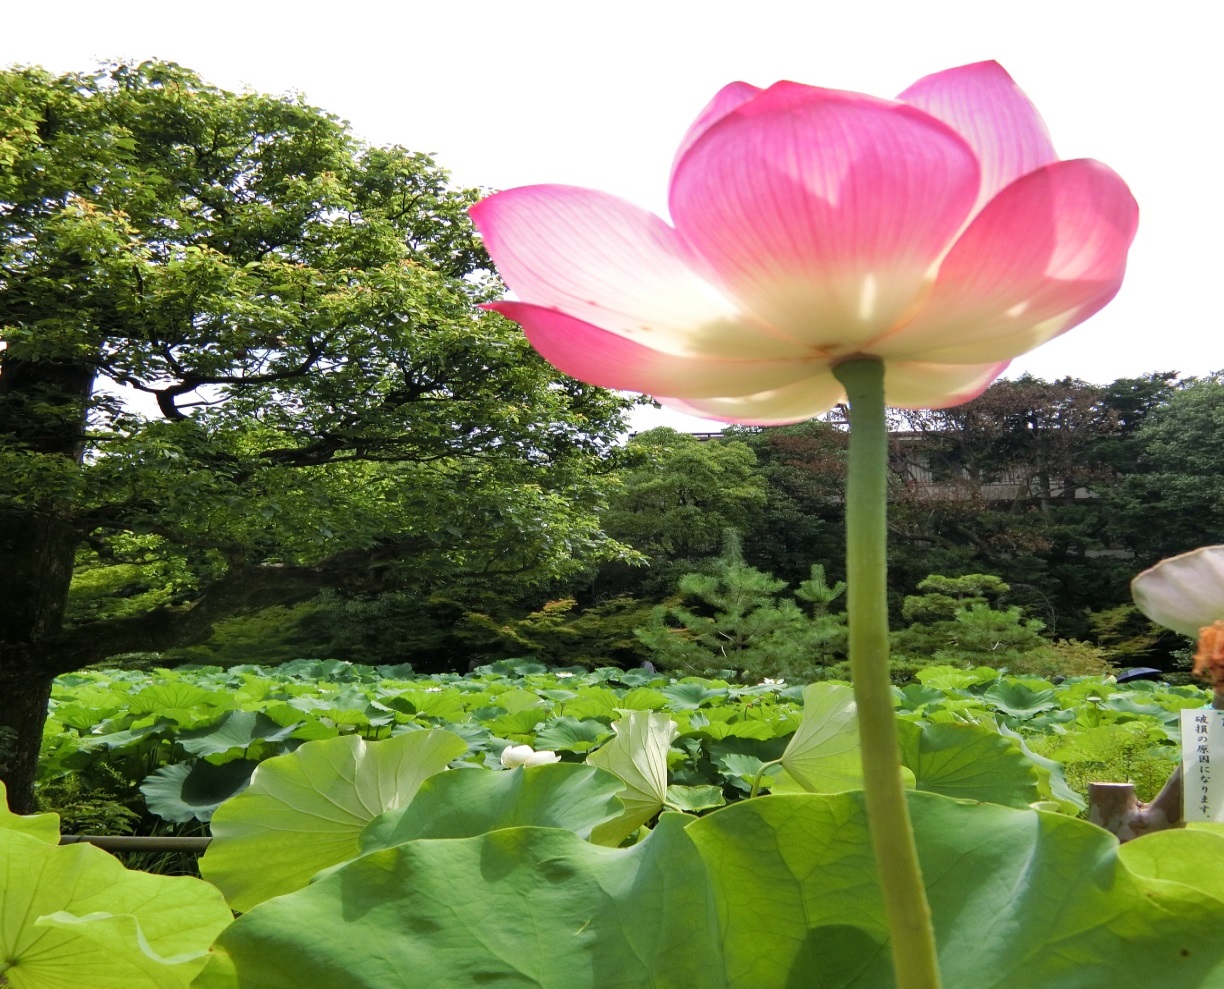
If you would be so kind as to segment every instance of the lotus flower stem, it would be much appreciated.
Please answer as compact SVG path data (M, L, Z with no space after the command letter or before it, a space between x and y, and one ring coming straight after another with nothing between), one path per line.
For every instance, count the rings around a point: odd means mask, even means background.
M884 396L884 365L876 359L856 359L839 364L833 372L848 394L850 433L846 503L849 654L860 728L865 797L872 844L883 890L897 989L937 989L941 985L933 930L903 785L890 679L886 574L886 545L887 431Z

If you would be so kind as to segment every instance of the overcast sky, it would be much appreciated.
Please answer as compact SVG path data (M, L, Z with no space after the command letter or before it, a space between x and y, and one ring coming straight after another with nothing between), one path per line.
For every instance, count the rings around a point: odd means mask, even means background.
M993 57L1005 66L1042 112L1061 157L1097 157L1123 175L1140 203L1141 221L1125 285L1109 307L1072 332L1013 363L1012 371L1101 382L1160 369L1198 375L1224 367L1220 295L1224 288L1224 141L1219 107L1224 71L1219 49L1224 8L1212 0L1174 0L1125 6L1117 0L758 0L754 3L676 0L499 0L312 3L102 0L30 3L8 0L0 27L0 64L35 63L56 71L84 70L104 59L156 57L180 62L222 88L304 93L309 101L349 121L359 138L433 153L461 184L498 188L559 181L613 192L665 215L667 173L679 136L714 92L735 78L764 86L780 78L892 97L916 78L944 68Z

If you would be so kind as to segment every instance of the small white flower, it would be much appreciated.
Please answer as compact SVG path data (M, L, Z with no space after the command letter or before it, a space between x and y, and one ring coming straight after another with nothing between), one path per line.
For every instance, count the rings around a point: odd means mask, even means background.
M511 745L501 751L501 764L507 768L526 767L544 765L559 762L560 758L555 752L546 750L536 751L529 745Z
M429 693L434 693L441 692L443 688L439 686L430 687L424 688L424 692Z
M556 679L561 679L570 678L576 675L572 672L562 671L558 671L555 675Z
M784 685L785 681L784 678L773 679L767 677L762 680L762 685Z

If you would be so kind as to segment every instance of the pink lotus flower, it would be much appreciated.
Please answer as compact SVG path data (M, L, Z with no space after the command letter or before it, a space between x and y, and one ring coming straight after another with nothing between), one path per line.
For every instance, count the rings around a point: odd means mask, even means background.
M611 194L548 184L508 190L481 201L471 212L503 277L518 299L488 306L522 324L533 346L551 363L576 378L609 388L645 392L674 409L725 421L772 425L811 418L845 398L831 370L840 361L871 356L885 362L886 400L900 407L941 407L965 401L983 391L1013 359L1086 319L1117 294L1137 222L1137 207L1124 182L1106 166L1091 160L1058 161L1038 112L1000 66L986 61L925 77L894 101L781 81L765 90L735 82L717 94L684 137L673 166L669 203L673 225Z

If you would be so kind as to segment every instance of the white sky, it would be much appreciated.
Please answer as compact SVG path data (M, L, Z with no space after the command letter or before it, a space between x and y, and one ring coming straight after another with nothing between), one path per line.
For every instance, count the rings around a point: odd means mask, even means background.
M1166 0L1125 5L1119 0L619 0L407 0L401 3L144 0L9 0L0 23L0 64L40 64L54 71L84 70L105 59L157 57L182 63L222 88L304 93L310 102L350 121L356 135L374 144L396 143L433 154L460 184L502 188L540 182L561 182L611 191L665 215L667 176L675 146L692 118L721 86L737 78L763 86L782 78L890 97L929 72L989 57L1001 62L1042 111L1061 157L1097 157L1123 175L1141 204L1141 223L1125 285L1112 304L1082 326L1011 365L1049 379L1069 375L1100 382L1160 369L1197 375L1224 367L1220 296L1224 288L1224 139L1218 106L1224 82L1224 7L1214 0ZM709 429L715 425L678 416L667 424Z

